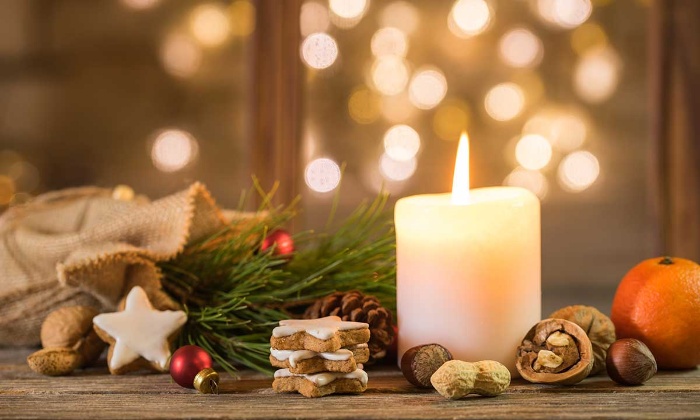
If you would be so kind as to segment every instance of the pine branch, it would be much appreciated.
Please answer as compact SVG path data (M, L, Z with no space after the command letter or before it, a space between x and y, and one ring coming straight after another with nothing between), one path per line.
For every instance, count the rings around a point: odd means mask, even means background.
M181 336L181 342L195 344L208 351L216 362L233 374L238 364L266 373L272 372L269 362L269 338L272 330L279 320L294 316L316 299L336 291L358 290L376 296L388 309L395 310L395 243L393 226L385 211L388 196L382 193L372 203L360 205L335 231L318 234L308 231L293 236L298 250L290 261L274 254L273 249L261 251L261 243L268 233L281 227L296 215L295 202L284 208L274 208L271 204L271 192L266 194L254 180L254 186L264 199L258 214L265 214L261 219L237 219L220 232L190 246L173 260L160 264L164 288L186 308L188 321Z

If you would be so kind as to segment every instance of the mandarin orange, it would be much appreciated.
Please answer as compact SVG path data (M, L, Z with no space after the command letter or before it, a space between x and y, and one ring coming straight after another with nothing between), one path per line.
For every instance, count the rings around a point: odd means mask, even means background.
M628 272L619 285L614 298L611 315L618 338L635 338L645 343L656 358L659 368L672 369L695 368L700 362L700 265L687 259L666 257L660 257L643 261Z

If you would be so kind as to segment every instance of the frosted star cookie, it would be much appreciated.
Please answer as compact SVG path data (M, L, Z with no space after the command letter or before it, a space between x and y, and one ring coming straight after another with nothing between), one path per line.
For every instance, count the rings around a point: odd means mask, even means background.
M126 298L125 309L120 312L100 314L93 318L94 328L100 338L109 344L108 363L109 369L112 374L120 374L141 369L149 369L163 372L168 370L171 343L177 336L181 328L187 320L186 314L182 311L158 311L153 308L144 290L136 285L129 293Z
M298 392L306 397L320 397L332 394L363 393L366 390L368 377L366 373L361 368L349 373L325 372L314 374L296 374L292 373L287 369L280 369L274 373L273 389L277 392Z
M309 350L280 350L271 348L270 361L273 367L286 368L293 374L309 374L327 371L349 373L356 370L358 364L364 363L369 360L369 349L367 344L363 343L346 348L342 348L334 352L316 352Z
M369 323L342 321L337 315L323 318L306 320L283 320L279 322L279 326L274 328L270 342L272 348L279 350L310 350L316 352L334 352L342 348L368 342L370 337Z

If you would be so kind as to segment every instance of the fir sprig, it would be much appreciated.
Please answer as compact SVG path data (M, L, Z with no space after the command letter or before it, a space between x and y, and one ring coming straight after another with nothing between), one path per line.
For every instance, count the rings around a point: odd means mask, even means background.
M272 193L263 193L256 181L255 188L264 197L258 218L236 219L220 232L190 246L173 260L161 264L164 288L185 307L188 319L180 341L201 346L227 371L234 373L238 364L266 373L272 372L269 362L269 340L272 330L279 320L295 316L316 299L336 291L358 290L376 296L388 309L395 309L395 245L393 225L385 212L388 196L381 193L373 202L360 205L337 229L317 234L307 231L294 235L297 251L290 260L274 255L273 250L261 251L262 240L272 231L281 227L296 215L295 202L279 209L270 205Z

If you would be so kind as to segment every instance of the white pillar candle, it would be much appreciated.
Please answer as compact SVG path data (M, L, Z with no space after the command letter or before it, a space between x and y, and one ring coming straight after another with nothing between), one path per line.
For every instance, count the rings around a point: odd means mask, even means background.
M468 143L463 137L459 149L452 194L417 195L400 199L394 208L397 240L397 313L399 325L399 356L413 346L437 342L450 350L455 358L466 361L495 360L504 364L516 377L515 360L516 348L529 329L541 319L541 281L540 202L529 190L511 187L468 189Z

